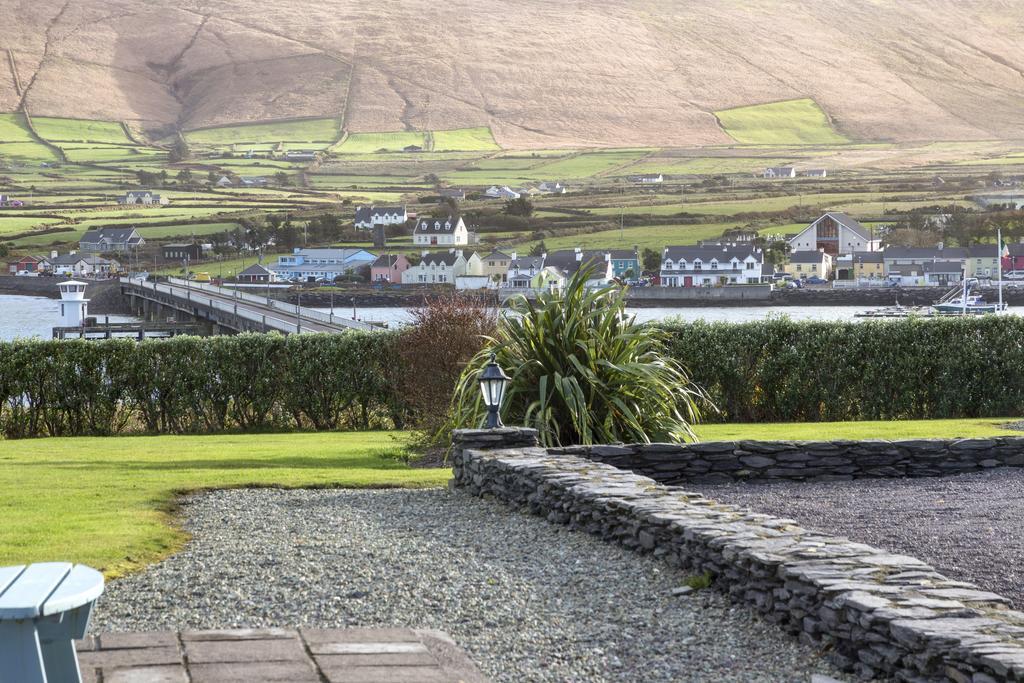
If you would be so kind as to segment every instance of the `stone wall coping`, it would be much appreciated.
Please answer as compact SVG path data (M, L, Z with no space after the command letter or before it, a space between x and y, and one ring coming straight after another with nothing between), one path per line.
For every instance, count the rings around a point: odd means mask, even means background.
M673 566L711 575L715 586L758 609L771 621L782 624L808 643L832 649L834 661L866 678L883 675L918 683L953 680L959 682L1024 681L1024 613L1009 609L1007 599L964 582L951 580L920 560L800 527L796 522L713 501L700 494L658 484L650 478L603 463L535 447L495 449L458 448L452 457L455 486L527 509L533 513L642 552L652 552Z

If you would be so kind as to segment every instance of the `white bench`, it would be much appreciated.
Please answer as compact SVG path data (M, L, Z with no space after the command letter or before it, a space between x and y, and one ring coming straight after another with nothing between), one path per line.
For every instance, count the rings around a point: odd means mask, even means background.
M80 683L81 677L73 641L84 637L94 603L103 590L103 575L87 566L68 563L40 563L27 566L0 567L0 683Z

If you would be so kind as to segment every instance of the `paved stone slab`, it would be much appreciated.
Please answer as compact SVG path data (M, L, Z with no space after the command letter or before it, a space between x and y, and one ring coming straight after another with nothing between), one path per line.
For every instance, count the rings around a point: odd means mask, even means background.
M203 631L98 634L76 643L84 683L322 683L326 681L343 683L486 683L486 679L452 640L443 633L429 630L355 628L347 629L251 629Z

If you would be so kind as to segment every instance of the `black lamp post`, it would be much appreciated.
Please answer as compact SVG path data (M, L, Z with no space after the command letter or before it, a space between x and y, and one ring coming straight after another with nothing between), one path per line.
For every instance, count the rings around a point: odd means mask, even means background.
M496 354L492 353L490 361L481 373L479 380L484 402L488 409L487 424L487 429L494 429L503 426L499 414L506 387L510 379L496 362Z

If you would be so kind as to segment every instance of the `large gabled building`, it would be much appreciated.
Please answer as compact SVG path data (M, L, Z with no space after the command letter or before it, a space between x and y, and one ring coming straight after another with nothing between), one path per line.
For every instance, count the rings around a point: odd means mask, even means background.
M762 281L763 251L749 245L718 245L714 246L667 246L663 252L660 274L660 282L662 287L706 287L730 284L757 284Z
M116 252L126 253L144 246L145 241L134 228L100 228L87 231L80 240L80 251L92 253Z
M832 257L857 251L877 251L880 247L880 240L876 239L870 230L846 214L839 212L830 212L823 215L798 234L789 239L790 252L825 250Z

